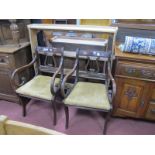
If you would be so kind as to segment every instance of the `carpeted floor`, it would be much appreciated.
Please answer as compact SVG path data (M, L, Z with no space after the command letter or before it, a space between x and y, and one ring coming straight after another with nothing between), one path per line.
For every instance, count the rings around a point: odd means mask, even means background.
M7 115L10 119L14 120L28 123L36 125L41 126L68 134L73 135L98 135L102 134L102 132L104 124L104 117L103 113L99 113L94 111L78 110L74 108L70 108L70 125L68 130L65 130L65 118L63 106L59 104L57 107L58 117L58 121L56 126L53 126L53 114L52 107L53 106L48 103L37 101L32 100L27 106L27 115L26 117L22 117L22 113L21 106L15 103L13 103L6 101L1 100L0 103L0 115ZM151 122L137 120L120 118L112 118L108 126L107 134L112 135L143 135L147 134L150 135L155 134L155 123Z

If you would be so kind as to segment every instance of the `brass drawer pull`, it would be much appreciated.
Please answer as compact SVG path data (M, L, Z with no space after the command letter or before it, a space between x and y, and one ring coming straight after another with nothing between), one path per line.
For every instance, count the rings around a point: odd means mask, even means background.
M153 77L153 72L149 70L143 70L141 71L142 75L142 76L149 77Z
M136 72L136 69L134 68L125 68L126 73L131 74Z

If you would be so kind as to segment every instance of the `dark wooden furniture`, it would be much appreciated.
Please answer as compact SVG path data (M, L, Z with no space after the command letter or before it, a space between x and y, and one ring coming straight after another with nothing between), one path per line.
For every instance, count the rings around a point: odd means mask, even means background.
M11 44L13 43L14 34L12 33L13 31L11 30L15 30L14 27L15 29L14 25L11 25L12 21L16 21L17 26L19 31L19 34L20 42L24 42L24 41L28 42L29 40L28 34L27 25L31 23L30 20L26 19L21 19L15 20L11 19L13 20L8 21L10 20L0 20L0 45ZM16 33L15 35L17 35Z
M15 46L14 44L2 45L0 47L0 99L16 102L18 101L18 99L11 86L10 80L12 72L17 68L29 63L31 60L31 51L29 42L23 42L20 47ZM23 77L26 81L27 80L31 77L32 71L28 70L26 70L26 71L22 73L17 75L17 80L20 81Z
M115 73L115 77L117 88L116 96L114 104L114 109L113 114L116 116L139 118L146 119L155 120L155 89L155 57L153 56L140 55L121 52L119 48L116 46L115 54L116 58Z
M56 109L55 100L60 87L60 84L62 80L63 76L63 69L62 71L63 63L63 48L43 47L41 47L37 46L35 52L33 60L28 64L19 68L18 68L12 73L11 82L13 88L17 95L19 99L19 101L22 106L23 112L23 116L26 116L26 106L31 99L41 100L50 103L52 103L54 116L53 118L53 122L55 126L57 121L56 114ZM31 67L35 64L36 62L35 75L31 80L27 81L23 80L19 83L16 83L15 78L16 74L18 74ZM43 70L40 69L41 65L45 68L51 68L51 67L55 68L55 71L53 75L49 76L43 74ZM46 62L48 56L49 57L54 61L50 64ZM60 55L59 62L56 62L55 57L58 53ZM41 56L45 56L45 58L43 62L41 62ZM61 76L59 79L57 76L59 73Z
M113 78L111 72L111 60L112 52L108 51L90 51L82 50L78 49L77 51L75 63L73 68L64 78L62 82L61 89L61 93L64 98L63 102L65 106L66 122L66 128L68 128L69 124L69 111L68 107L71 106L82 109L93 110L106 112L107 114L104 126L103 134L106 134L107 124L110 118L112 109L113 107L113 100L115 96L116 88L115 80ZM88 61L95 61L96 63L96 67L93 66L89 64L89 68L87 64L86 66L86 73L85 78L89 78L89 80L91 80L91 78L90 74L92 73L96 74L96 79L93 77L92 79L96 81L96 82L91 81L87 82L81 82L80 78L79 77L79 72L80 56L86 56ZM73 87L69 89L64 86L66 86L66 82L71 78L74 73L77 75L74 78L74 83ZM107 62L106 65L102 62L102 66L101 64L99 65L100 58L104 59ZM97 83L97 81L100 77L100 83ZM101 79L100 74L104 74L103 75Z

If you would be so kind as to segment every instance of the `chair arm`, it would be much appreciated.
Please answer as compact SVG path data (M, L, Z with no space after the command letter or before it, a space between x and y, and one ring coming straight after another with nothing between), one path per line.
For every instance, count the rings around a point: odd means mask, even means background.
M35 55L32 61L28 64L24 66L18 68L14 70L11 76L11 84L14 89L17 87L18 87L22 86L25 82L25 78L23 78L21 83L19 84L18 85L15 81L15 78L16 74L30 67L36 62L37 58L37 56Z
M111 66L109 61L108 64L108 78L109 76L111 83L112 81L112 94L111 103L113 103L114 98L116 94L116 83L112 75L111 70Z
M63 79L62 83L61 84L61 95L65 98L68 96L76 83L77 82L74 82L73 87L71 89L67 89L65 92L65 89L66 83L70 76L72 76L76 70L76 69L78 65L78 61L77 58L73 68L72 67L71 71L67 74L66 75Z
M63 76L63 63L64 59L62 56L60 64L57 70L52 77L51 82L50 88L51 92L53 95L57 93L58 90L60 90L61 82L60 83L57 87L55 81L55 80L57 76L59 73L60 72L61 72L61 76Z

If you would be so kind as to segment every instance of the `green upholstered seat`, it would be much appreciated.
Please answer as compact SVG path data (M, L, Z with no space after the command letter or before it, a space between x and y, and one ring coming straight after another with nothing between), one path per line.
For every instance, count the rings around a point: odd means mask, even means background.
M16 91L18 94L34 97L43 99L47 100L51 100L53 99L53 95L51 93L50 89L51 77L49 76L39 75L35 77L24 85L17 89ZM55 80L56 84L58 84L60 80L61 79L57 78Z
M101 109L106 110L110 110L111 107L109 102L107 94L105 85L103 84L98 83L84 82L78 82L73 89L69 95L64 101L64 103L68 105L72 105L91 108Z

